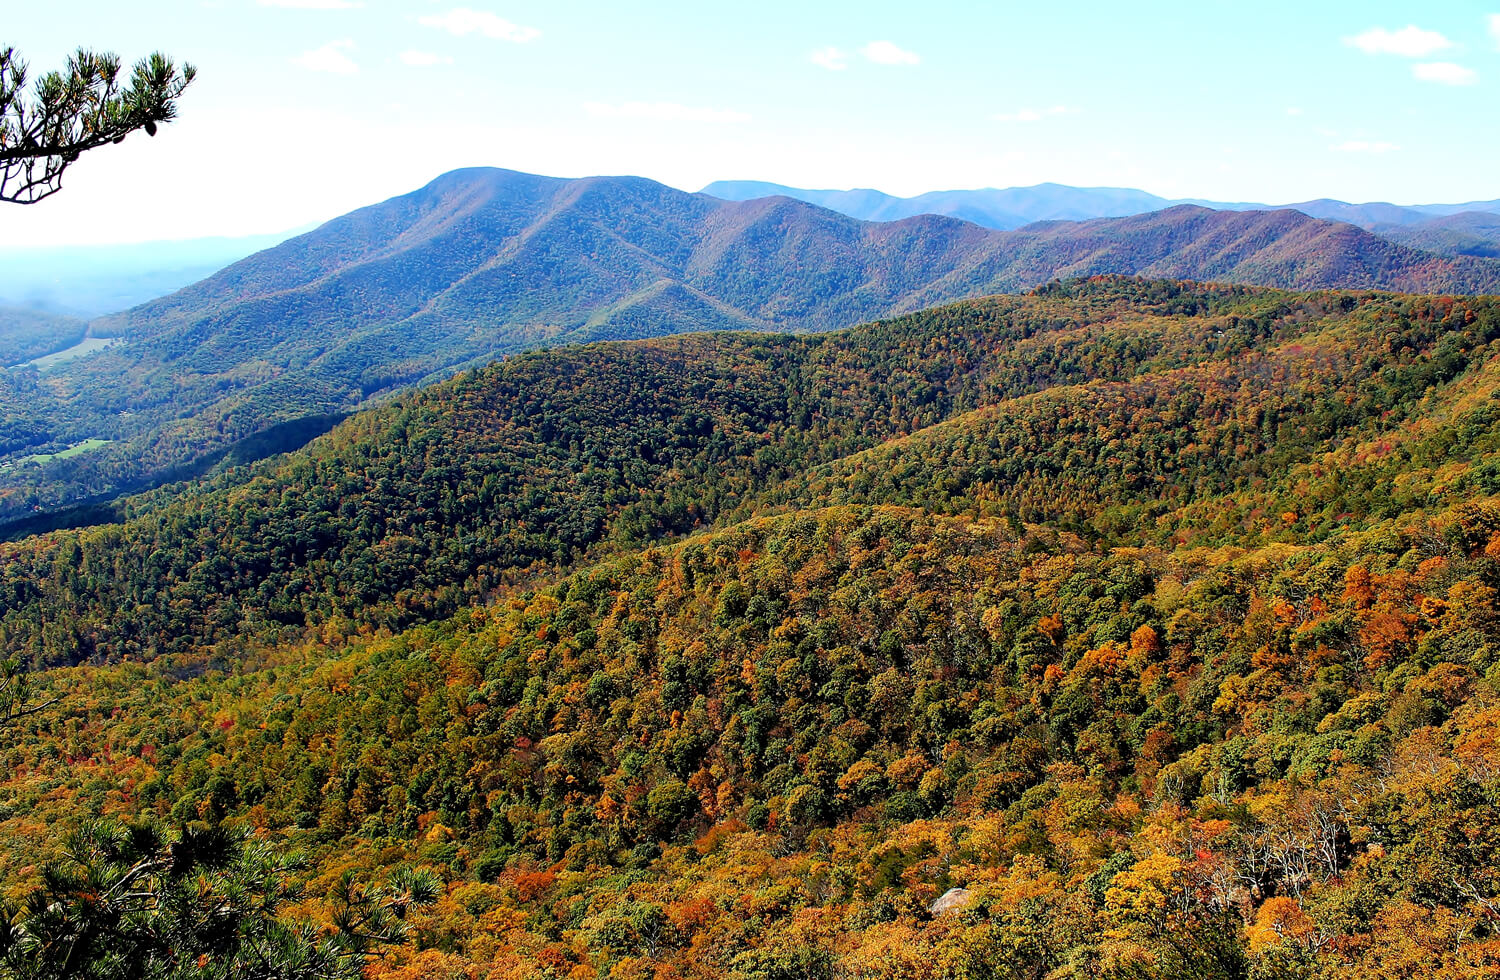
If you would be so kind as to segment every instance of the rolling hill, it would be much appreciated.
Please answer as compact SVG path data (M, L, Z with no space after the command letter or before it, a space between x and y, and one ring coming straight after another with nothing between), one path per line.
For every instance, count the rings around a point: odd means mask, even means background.
M55 533L0 547L0 635L8 651L64 666L32 674L38 710L13 725L0 780L0 881L28 901L17 922L58 914L44 898L79 854L57 831L95 819L172 823L249 835L265 860L293 849L305 859L276 914L305 920L307 937L348 921L346 896L411 864L438 879L437 900L409 908L410 936L364 966L369 978L618 976L735 980L1336 977L1485 976L1500 960L1500 641L1500 300L1322 291L1313 293L1094 276L817 335L697 334L538 351L480 368L355 416L299 452L124 502L119 524ZM82 880L78 901L109 912L114 893Z
M284 433L309 431L310 419L332 419L395 391L521 350L590 340L636 338L700 330L824 331L971 296L1023 290L1059 277L1104 274L1153 275L1301 288L1372 288L1465 293L1500 291L1500 261L1434 256L1292 212L1217 212L1188 205L1131 218L1040 225L1005 233L930 214L889 222L865 222L783 197L731 203L635 178L553 179L497 169L449 173L417 192L358 211L248 258L191 287L89 326L90 334L123 342L11 384L26 386L25 409L0 418L0 434L16 456L45 456L90 447L79 456L0 471L0 517L14 517L74 500L104 497L207 466L275 426Z
M29 309L0 306L0 366L16 367L34 359L71 347L84 338L87 323L80 319Z
M1079 494L1087 501L1229 493L1267 467L1271 448L1302 460L1353 438L1373 438L1400 419L1413 385L1425 392L1462 370L1498 329L1494 299L1439 304L1379 294L1291 293L1225 286L1203 287L1102 277L1021 297L996 297L923 312L851 331L805 336L731 333L561 348L517 357L403 397L392 406L359 415L286 461L226 473L187 494L167 489L126 502L119 530L63 534L57 546L4 545L0 632L11 648L44 662L143 657L318 623L331 616L388 628L447 614L543 569L565 569L603 550L686 532L726 516L791 502L846 502L841 484L786 498L819 466L846 466L864 451L899 452L902 438L956 440L922 458L968 461L917 482L963 495L974 481L1007 495L1006 512L1034 522L1078 519ZM1382 323L1432 314L1461 321L1440 359L1431 327L1408 329L1414 347L1389 363ZM968 412L999 440L985 461L968 459ZM1101 435L1139 424L1154 435L1148 450ZM1143 421L1180 391L1191 393L1172 423ZM1118 465L1135 481L1095 499L1076 482L1113 488ZM898 487L861 503L908 504ZM1125 540L1140 543L1165 530L1150 522ZM886 481L912 468L896 462L882 468Z

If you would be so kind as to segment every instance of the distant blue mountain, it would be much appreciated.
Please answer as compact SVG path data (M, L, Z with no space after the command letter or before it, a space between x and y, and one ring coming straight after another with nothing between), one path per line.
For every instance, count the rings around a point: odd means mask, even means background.
M89 318L128 309L205 278L229 264L281 243L306 228L282 233L241 237L222 237L95 246L34 247L0 246L0 304L65 316Z
M705 187L701 193L727 200L741 201L770 196L784 196L825 207L863 220L888 221L924 214L950 216L994 229L1009 230L1042 220L1086 220L1100 217L1125 216L1160 210L1177 203L1145 192L1121 188L1076 188L1058 184L1043 184L1025 188L936 191L909 198L896 197L876 190L808 190L759 181L719 181Z
M741 201L780 195L825 207L863 220L886 221L923 214L949 215L994 229L1009 230L1042 220L1085 220L1136 215L1185 204L1231 211L1291 209L1324 220L1347 222L1368 230L1418 225L1431 220L1465 212L1500 213L1500 200L1434 205L1402 206L1386 203L1353 204L1326 198L1283 205L1219 202L1203 199L1168 199L1136 189L1103 187L1083 188L1051 183L1018 188L935 191L904 199L871 189L843 190L810 190L766 182L741 180L712 182L701 192L724 200Z

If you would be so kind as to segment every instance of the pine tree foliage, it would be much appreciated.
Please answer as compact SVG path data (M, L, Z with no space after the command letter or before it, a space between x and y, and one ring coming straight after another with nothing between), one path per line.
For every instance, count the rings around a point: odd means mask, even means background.
M387 887L342 882L331 931L283 919L280 909L299 895L295 879L301 859L224 826L194 825L172 834L149 822L127 824L92 820L70 835L63 847L65 858L42 869L40 884L17 909L2 909L6 926L0 930L0 976L22 980L120 980L197 977L230 980L320 980L359 977L366 953L378 945L404 941L406 913L435 899L436 885L430 874L409 869L398 870Z
M136 64L125 82L121 77L122 64L117 55L80 50L70 57L66 70L45 73L27 94L28 67L12 47L0 48L0 201L31 205L61 191L63 173L85 152L120 142L137 130L155 136L159 125L176 118L177 100L196 76L196 68L185 64L179 69L167 56L156 52Z

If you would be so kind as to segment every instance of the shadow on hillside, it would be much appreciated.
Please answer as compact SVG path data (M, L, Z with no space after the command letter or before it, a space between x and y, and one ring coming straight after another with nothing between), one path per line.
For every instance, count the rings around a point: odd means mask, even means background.
M93 497L58 510L0 522L0 541L12 541L52 531L120 522L123 512L120 502L124 497L174 483L198 478L221 466L240 466L301 448L348 417L349 412L304 417L279 424L191 462L160 473L148 480L121 487L117 492Z

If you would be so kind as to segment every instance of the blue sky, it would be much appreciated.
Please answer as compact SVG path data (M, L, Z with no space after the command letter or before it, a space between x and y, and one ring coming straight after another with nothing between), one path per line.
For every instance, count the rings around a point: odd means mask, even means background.
M597 2L593 0L169 0L147 4L70 0L12 5L0 30L40 74L80 45L115 51L129 61L157 48L198 65L201 77L183 100L181 119L153 140L140 135L80 160L63 194L36 207L0 206L5 244L112 242L274 231L308 224L410 189L455 166L492 165L563 176L630 172L693 190L714 179L763 179L801 186L878 188L893 193L1042 182L1139 187L1165 196L1282 203L1316 197L1420 203L1500 198L1500 0L1188 2L780 2Z

